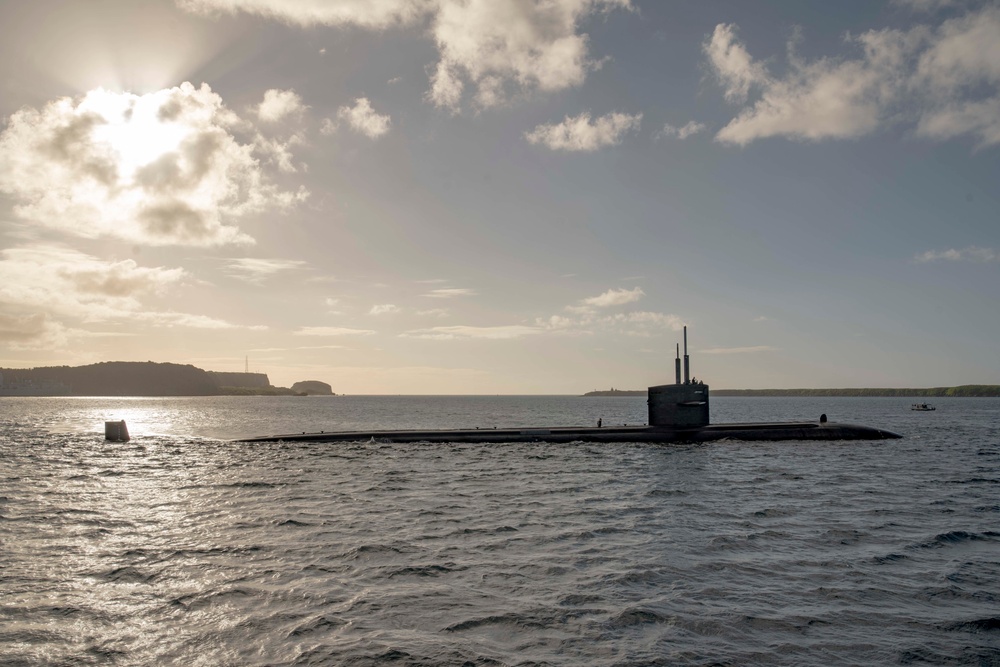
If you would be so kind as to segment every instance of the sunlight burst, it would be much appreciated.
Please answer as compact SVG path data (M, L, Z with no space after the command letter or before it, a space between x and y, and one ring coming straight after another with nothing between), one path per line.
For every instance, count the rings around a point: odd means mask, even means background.
M89 92L80 106L81 111L97 113L105 122L93 129L92 140L99 145L105 145L116 158L120 185L128 185L133 182L138 169L154 162L165 155L177 151L183 140L193 132L190 126L171 119L164 112L164 91L141 96L115 93L102 89Z

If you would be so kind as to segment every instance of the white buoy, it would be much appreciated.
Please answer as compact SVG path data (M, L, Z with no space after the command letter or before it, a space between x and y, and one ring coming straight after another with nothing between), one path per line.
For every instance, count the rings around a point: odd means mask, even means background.
M130 440L130 438L125 420L118 421L105 421L105 439L111 441L122 442L126 442Z

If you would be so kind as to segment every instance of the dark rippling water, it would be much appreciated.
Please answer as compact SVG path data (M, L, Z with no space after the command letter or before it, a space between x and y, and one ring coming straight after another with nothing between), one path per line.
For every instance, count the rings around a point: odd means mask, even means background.
M1000 399L940 399L936 413L910 412L907 399L713 399L713 422L830 418L902 432L906 439L881 442L723 442L701 445L392 444L232 443L225 438L254 434L358 428L565 425L644 422L644 399L545 397L328 397L320 398L82 399L0 398L0 664L17 665L811 665L951 664L1000 666ZM103 442L103 420L125 418L135 439L125 445Z

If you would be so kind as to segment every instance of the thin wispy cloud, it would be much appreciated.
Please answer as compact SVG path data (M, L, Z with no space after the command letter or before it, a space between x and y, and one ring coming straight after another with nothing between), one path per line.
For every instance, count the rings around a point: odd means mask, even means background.
M320 345L316 346L277 347L261 348L254 348L247 351L250 353L258 353L279 352L303 350L322 350L345 349L352 349L348 347L339 345Z
M440 340L473 339L496 340L506 340L520 338L541 333L543 329L537 327L522 325L514 325L485 327L456 325L458 326L445 326L414 330L401 334L406 337Z
M227 273L238 279L255 284L261 284L266 279L280 273L296 270L304 267L308 264L301 260L254 258L234 258L226 261L225 269Z
M602 308L627 304L635 302L645 296L645 292L639 286L629 290L623 288L619 289L611 289L597 296L582 299L580 303L584 306Z
M991 248L972 246L962 249L932 250L916 255L915 260L922 263L929 262L944 261L967 262L990 262L1000 260L1000 252Z
M742 354L751 354L776 351L778 348L766 345L759 346L736 347L726 348L714 348L698 349L699 354L719 355Z
M438 288L425 293L421 296L432 298L447 299L466 296L473 296L477 294L475 290L467 288Z
M375 316L398 313L401 309L397 306L393 304L378 304L372 306L368 314Z
M694 121L690 121L684 125L679 127L669 124L665 124L661 130L656 136L658 138L666 138L675 137L680 140L684 140L705 130L707 126L702 123Z
M377 333L372 330L343 327L314 326L312 327L303 327L293 332L293 335L304 336L327 336L331 337L338 336L365 336Z
M181 268L145 267L130 259L116 261L100 259L64 246L40 245L9 248L0 252L0 304L31 308L35 312L39 311L95 321L130 319L145 310L144 301L146 297L165 293L180 284L188 274Z

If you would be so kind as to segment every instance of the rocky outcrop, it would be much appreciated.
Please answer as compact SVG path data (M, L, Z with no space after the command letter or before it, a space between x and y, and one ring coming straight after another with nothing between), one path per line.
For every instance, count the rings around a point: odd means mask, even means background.
M320 381L309 380L294 383L291 388L292 391L309 395L334 395L331 385Z

